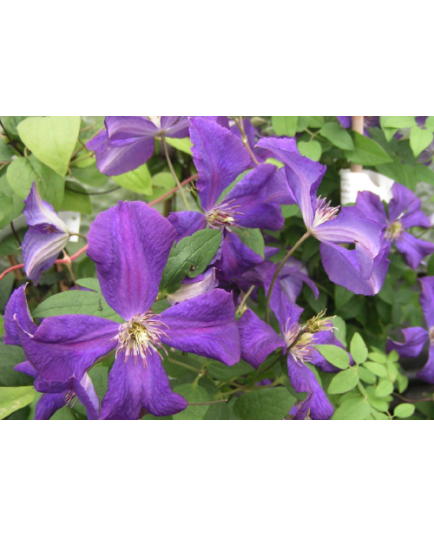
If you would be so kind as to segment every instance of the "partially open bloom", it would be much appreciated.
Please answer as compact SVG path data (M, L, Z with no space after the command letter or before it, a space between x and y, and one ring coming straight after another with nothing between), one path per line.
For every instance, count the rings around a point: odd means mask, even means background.
M38 283L43 271L51 267L68 242L70 237L69 231L66 225L58 216L51 205L47 202L42 200L37 190L36 183L33 182L30 192L24 202L26 206L23 212L28 224L29 228L24 237L22 245L22 253L25 271L29 279L32 279L35 285Z
M356 206L369 218L377 222L383 227L384 241L388 248L393 242L404 257L408 265L415 271L424 257L434 252L434 244L417 238L410 234L406 229L416 226L427 228L431 226L430 220L421 209L421 201L406 187L395 182L392 187L393 198L390 200L387 215L385 208L378 195L367 191L359 192L357 197Z
M400 343L389 339L387 345L387 351L396 350L401 357L410 358L417 357L420 353L425 343L429 340L429 357L427 363L417 376L426 382L434 384L434 276L428 276L419 279L422 285L422 291L420 297L420 301L427 325L427 329L420 327L414 327L406 328L401 330L405 339L405 343Z
M122 323L94 316L82 315L68 315L45 318L35 331L28 330L22 321L24 311L14 311L12 329L8 322L7 333L14 328L27 358L44 380L66 382L73 376L81 379L99 358L115 349L116 358L109 375L108 390L102 402L101 419L138 419L144 410L158 416L170 415L186 409L187 403L183 397L173 392L162 364L163 343L182 351L191 352L232 365L240 359L239 337L235 321L235 311L231 295L223 290L217 289L170 307L157 316L151 308L157 296L159 285L176 233L168 221L146 203L138 202L123 202L99 215L92 225L88 236L89 242L88 254L95 263L102 293L108 304L124 319Z
M178 240L206 227L222 230L223 237L220 257L214 264L226 279L231 279L240 275L249 268L261 261L261 257L244 244L234 231L242 227L275 230L280 229L284 222L279 204L267 201L267 188L276 170L275 166L268 164L262 164L250 172L221 200L220 197L224 190L233 183L238 176L250 166L250 155L240 140L227 129L212 121L197 117L191 119L190 136L194 145L192 149L195 164L198 171L197 188L203 212L179 212L171 214L168 219L178 231Z
M378 293L382 286L388 268L387 253L382 249L381 234L381 226L368 218L356 207L345 207L340 210L316 194L327 167L298 154L279 138L265 138L258 141L258 146L266 148L274 153L275 157L284 163L288 185L301 211L308 233L321 241L320 249L323 266L332 282L343 286L357 294L372 295ZM347 244L356 248L352 250L345 248L339 244Z
M155 145L154 138L163 135L168 137L181 138L188 136L189 117L173 116L106 116L104 129L85 145L90 150L95 151L97 166L101 173L112 176L116 176L133 170L146 163L153 154Z

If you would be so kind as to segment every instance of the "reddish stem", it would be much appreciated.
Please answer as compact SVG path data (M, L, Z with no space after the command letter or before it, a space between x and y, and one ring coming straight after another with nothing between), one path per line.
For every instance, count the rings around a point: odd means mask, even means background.
M177 185L176 187L167 192L159 198L149 203L149 206L153 206L159 202L164 200L171 195L176 192L179 188ZM181 186L183 186L187 184L197 178L199 176L196 174L185 180L186 181L181 182Z

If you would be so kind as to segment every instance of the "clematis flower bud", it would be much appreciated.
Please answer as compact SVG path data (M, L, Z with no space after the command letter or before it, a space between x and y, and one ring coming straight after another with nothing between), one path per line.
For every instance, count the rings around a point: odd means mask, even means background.
M58 216L51 205L47 202L42 200L37 190L35 181L32 185L30 192L25 201L26 206L23 212L29 227L22 244L24 268L28 278L33 280L35 285L39 282L42 272L52 266L60 253L66 245L69 240L70 236L67 226Z

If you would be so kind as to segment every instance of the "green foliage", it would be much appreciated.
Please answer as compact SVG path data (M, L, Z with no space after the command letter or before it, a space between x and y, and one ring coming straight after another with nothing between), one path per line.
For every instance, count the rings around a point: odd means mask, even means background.
M33 400L36 392L33 386L27 386L25 387L0 387L0 419L4 419L16 411L30 404Z
M320 134L327 139L334 145L339 148L343 150L349 150L351 151L355 149L353 140L348 132L341 127L338 123L332 122L328 122L320 129Z
M273 116L271 120L274 131L277 136L283 136L294 137L297 131L297 126L298 116Z
M322 148L320 143L314 140L308 142L300 141L296 144L301 154L309 158L312 160L319 161L322 153Z
M347 370L340 372L334 376L329 386L328 390L329 394L339 394L344 393L351 390L358 384L359 380L357 369L352 367Z
M334 345L315 345L315 347L326 360L330 363L338 368L343 369L348 368L349 364L349 357L347 352L340 348Z
M178 150L183 152L191 156L192 155L191 148L192 144L190 138L186 137L188 138L166 138L166 140L167 144L173 147Z
M148 196L152 195L153 191L151 177L148 167L145 163L143 165L136 169L127 173L112 177L115 182L126 189L135 192Z
M351 162L367 166L375 166L386 163L391 161L391 159L381 146L373 140L353 131L354 150L348 150L344 151L345 157Z
M394 410L394 416L398 418L404 419L409 417L413 414L415 410L415 406L412 404L406 403L402 403L397 406Z
M284 387L277 387L272 389L267 388L245 393L237 399L234 405L234 413L238 419L247 420L280 420L287 416L289 412L296 400Z
M350 352L356 364L360 364L366 361L368 355L368 351L366 345L363 340L359 333L355 333L351 341Z
M92 214L92 204L90 200L89 196L85 188L79 184L75 182L71 181L66 181L65 186L64 198L62 205L61 210L70 211L74 211L79 212L85 214Z
M264 258L264 249L265 245L263 235L259 229L240 228L234 230L234 231L243 243L252 250L263 258Z

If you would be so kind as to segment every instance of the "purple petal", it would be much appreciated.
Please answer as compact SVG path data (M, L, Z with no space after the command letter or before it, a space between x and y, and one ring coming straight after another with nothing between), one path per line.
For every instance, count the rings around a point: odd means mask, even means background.
M30 192L24 201L25 205L23 212L29 226L33 226L45 224L55 228L58 232L68 233L68 229L66 225L58 216L51 205L40 197L36 186L36 182L33 182Z
M302 313L303 309L294 303L290 301L279 284L275 284L272 293L270 301L270 307L277 318L282 336L284 336L285 332L293 327L297 324ZM267 284L266 292L268 295L269 289Z
M420 209L421 205L421 201L414 193L404 186L395 182L392 187L392 191L393 197L389 203L389 222L400 218L406 229L413 226L430 227L429 219L426 216Z
M421 306L425 316L427 323L429 329L434 326L434 276L429 276L418 279L421 283L422 287L422 292L420 296L420 300Z
M276 171L272 181L270 181L267 187L266 199L264 200L268 203L274 203L290 205L297 203L288 185L288 182L286 176L286 171L284 166Z
M386 226L388 222L385 209L378 195L368 191L363 191L357 193L356 207L362 212L364 216L375 221L382 226Z
M168 327L167 336L161 339L165 344L183 351L190 352L220 361L229 366L238 362L240 358L240 346L238 330L235 321L235 310L232 295L221 289L215 289L205 294L178 304L167 309L161 313L161 319Z
M306 400L302 402L294 418L296 420L304 420L310 411L310 417L314 420L328 420L333 414L334 409L317 380L313 372L303 363L297 363L290 354L287 361L289 379L296 392L299 393L303 392L308 393Z
M368 295L375 295L380 291L387 273L389 262L387 258L389 251L389 247L384 247L374 261L374 267L370 277L364 280L361 276L356 250L348 250L341 246L331 243L320 243L320 250L322 263L328 276L333 283L340 285L357 294Z
M404 257L408 265L415 271L424 257L433 253L434 253L434 244L414 237L414 236L407 232L403 232L401 236L394 241L397 248Z
M351 128L352 124L352 116L336 116L342 127L345 129Z
M319 241L326 242L353 244L355 242L360 274L361 279L368 279L373 271L374 265L374 260L379 254L382 244L382 227L376 222L364 216L362 212L357 208L355 206L342 208L337 218L326 222L316 227L314 231L314 235Z
M91 226L88 236L88 255L95 263L102 292L108 304L126 320L131 319L134 315L146 312L152 305L157 295L162 273L167 261L176 232L170 223L154 209L142 202L120 202L117 206L99 214Z
M189 131L190 121L188 117L176 116L161 116L161 128L165 133L166 137L177 138L184 138L189 136Z
M152 138L159 133L159 128L150 120L142 116L106 116L105 121L109 143L110 145L121 146L128 145L135 142L140 138L148 139Z
M115 348L117 343L112 339L118 334L119 324L110 320L86 315L66 315L68 316L50 317L45 319L34 334L30 335L20 328L18 332L21 344L24 350L26 357L42 377L47 380L67 381L70 377L82 378L84 374L95 362L98 358L103 356Z
M39 375L38 374L35 368L27 361L26 361L14 366L14 370L28 375L34 378L35 378Z
M57 393L55 394L43 394L37 403L35 410L35 420L47 420L51 418L57 411L66 405L66 402L64 393Z
M23 330L32 335L36 332L37 328L33 321L28 308L25 292L26 286L25 284L14 291L5 309L4 322L5 335L4 336L4 344L20 345L19 329L17 322L21 326Z
M258 264L243 274L243 280L253 285L264 286L267 275L270 270L274 268L273 275L275 270L275 265L270 261L265 261Z
M178 235L176 239L177 242L183 238L187 236L191 236L198 231L206 228L207 222L204 214L197 212L189 211L191 212L184 211L179 212L175 212L170 214L167 219L177 231Z
M256 264L262 262L261 256L253 251L243 243L239 237L234 233L227 233L222 241L221 258L217 261L215 263L216 268L222 272L224 278L228 280L238 277L241 277L243 273Z
M272 328L264 322L251 310L247 310L238 321L237 324L239 330L241 346L241 357L255 368L257 368L265 361L268 356L278 348L284 348L285 346L282 340Z
M124 353L120 353L114 363L109 375L108 390L102 402L101 419L122 420L137 420L140 416L143 409L156 416L165 416L177 413L185 409L189 403L181 396L172 391L169 380L162 364L160 357L155 351L147 357L147 365L145 369L142 358L136 364L131 355L126 363Z
M411 358L419 356L420 353L425 343L428 339L428 334L426 330L420 327L411 327L400 330L404 336L405 342L403 343L396 342L389 338L387 343L386 350L388 353L396 349L400 357Z
M200 274L205 277L193 279L186 278L181 286L175 293L167 295L168 302L173 305L204 294L214 289L218 284L215 273L217 269L213 268L209 268L204 274ZM200 278L202 280L196 281Z
M417 377L430 384L434 384L434 345L430 343L429 350L429 356L428 360L426 364L423 368L417 375Z
M312 280L308 276L307 270L299 260L292 257L286 261L279 274L278 279L281 288L288 298L291 301L295 302L301 291L303 282L311 288L316 300L319 295L318 289ZM273 269L269 270L265 282L267 293L277 267L276 265Z
M257 146L265 148L271 151L277 159L284 163L289 187L295 199L301 210L306 227L310 228L313 221L316 205L316 192L327 167L300 155L296 151L290 149L289 139L285 140L274 138L264 138L258 142Z
M282 226L284 222L280 207L274 204L267 204L266 201L267 188L276 170L275 166L268 164L261 164L249 173L239 182L222 202L237 206L237 212L242 214L235 217L235 222L242 227L255 228L273 230L279 230Z
M239 174L246 170L250 163L250 155L240 140L225 128L211 121L196 117L191 119L190 134L193 145L192 150L194 162L198 171L199 177L196 182L203 210L207 212L213 208L223 190L233 182Z

